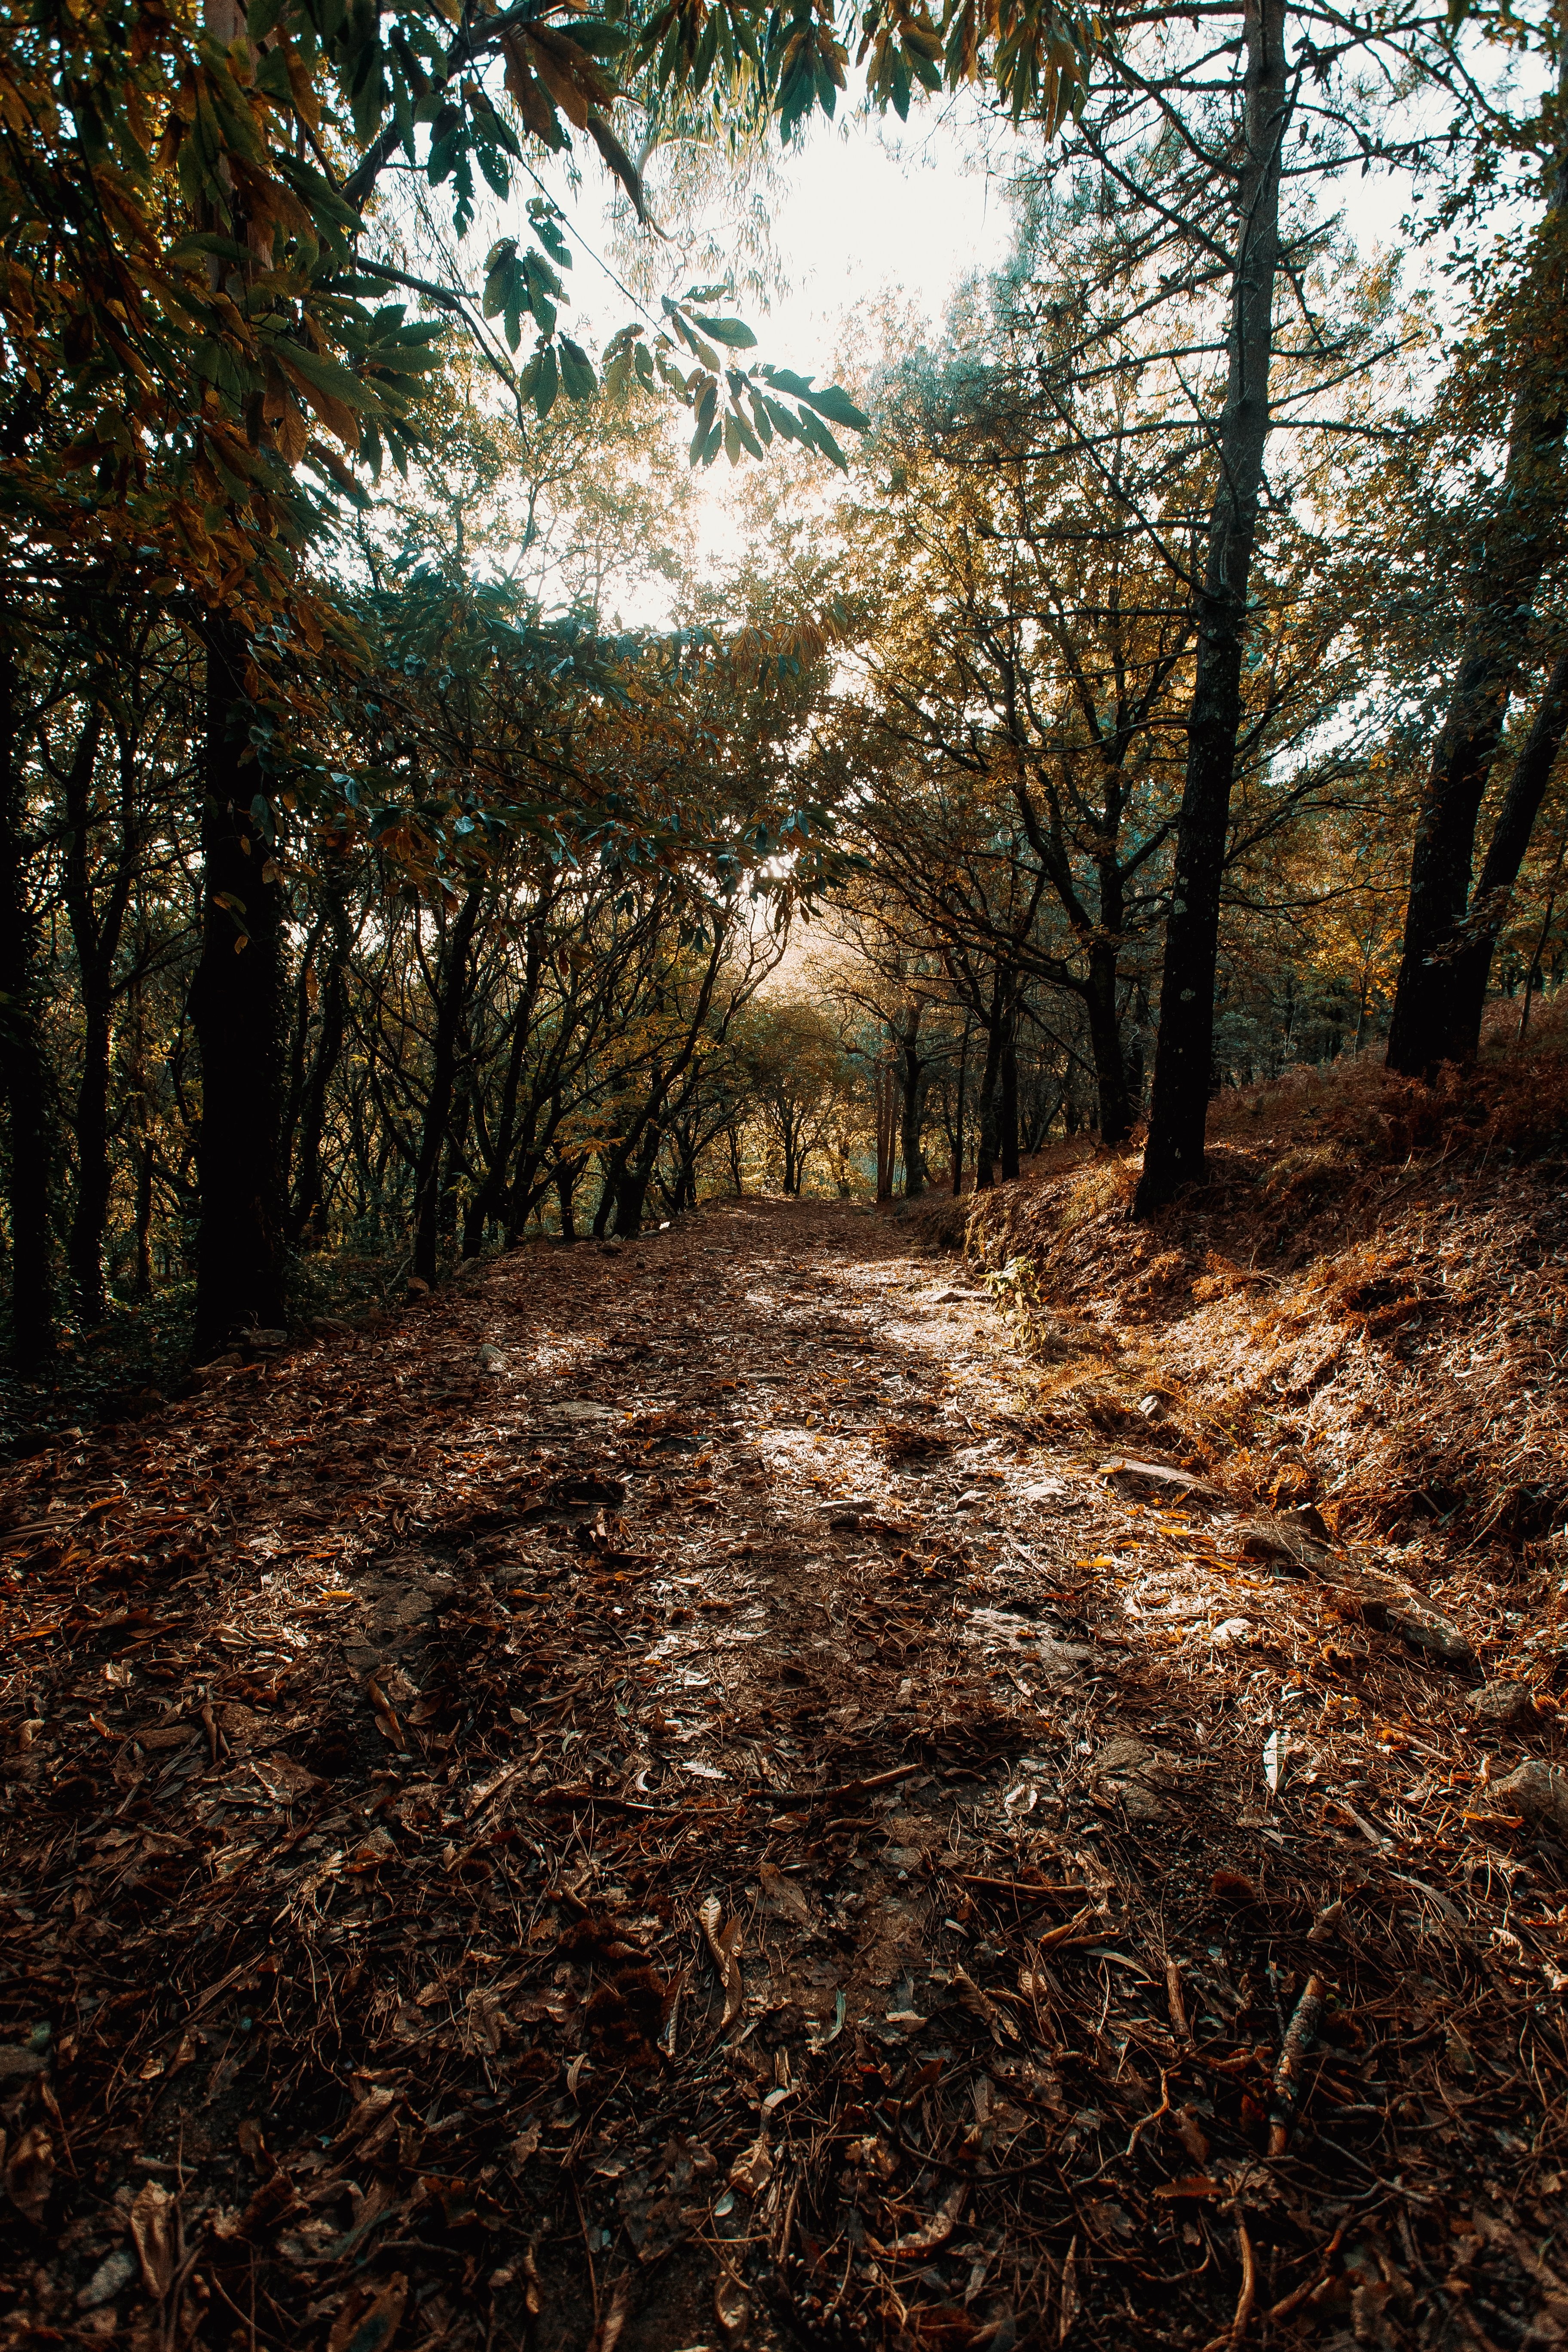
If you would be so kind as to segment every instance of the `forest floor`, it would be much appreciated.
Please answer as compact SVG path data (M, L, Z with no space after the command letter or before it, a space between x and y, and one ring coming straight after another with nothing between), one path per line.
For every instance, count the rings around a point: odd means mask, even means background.
M1062 1433L993 1297L912 1219L771 1201L715 1209L633 1244L519 1251L406 1311L210 1370L191 1398L14 1465L0 1486L5 1601L0 2112L6 2189L0 2342L132 2346L663 2352L871 2343L955 2352L1043 2346L1550 2346L1565 2336L1564 1856L1555 1716L1481 1671L1488 1643L1310 1511L1263 1517L1172 1453Z

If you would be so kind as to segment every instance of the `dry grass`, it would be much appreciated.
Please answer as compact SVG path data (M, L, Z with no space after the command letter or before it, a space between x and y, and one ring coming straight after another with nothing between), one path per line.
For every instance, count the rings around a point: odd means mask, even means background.
M974 1204L968 1247L1009 1306L1040 1367L1037 1414L1057 1437L1128 1442L1201 1465L1239 1501L1317 1501L1342 1538L1374 1542L1430 1589L1447 1577L1495 1591L1521 1668L1558 1647L1568 1498L1568 1433L1561 1371L1568 1334L1568 1213L1563 1195L1568 1138L1568 1024L1546 1023L1527 1054L1498 1049L1434 1088L1388 1076L1370 1056L1218 1099L1210 1119L1212 1183L1144 1227L1127 1222L1139 1162L1130 1154L1046 1168Z

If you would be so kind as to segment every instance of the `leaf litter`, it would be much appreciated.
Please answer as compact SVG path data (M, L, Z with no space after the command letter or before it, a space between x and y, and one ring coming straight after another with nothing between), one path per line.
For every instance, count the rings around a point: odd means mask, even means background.
M641 1244L510 1257L407 1311L216 1372L184 1403L15 1465L5 1479L4 2018L0 2021L5 2341L158 2347L734 2347L791 2342L1008 2352L1016 2345L1549 2344L1562 2336L1563 1780L1551 1711L1469 1709L1473 1669L1335 1600L1353 1573L1327 1527L1305 1532L1332 1572L1310 1576L1211 1483L1037 1433L1038 1366L910 1224L815 1204L717 1209Z

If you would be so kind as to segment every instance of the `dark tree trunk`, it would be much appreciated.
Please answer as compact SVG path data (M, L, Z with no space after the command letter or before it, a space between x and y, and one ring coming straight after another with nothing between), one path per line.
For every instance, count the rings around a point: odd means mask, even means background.
M289 1228L295 1245L321 1246L325 1240L325 1168L323 1150L329 1090L342 1056L346 1018L346 973L350 947L350 929L341 881L331 877L323 885L322 902L326 927L324 974L320 982L321 1027L303 1087L296 1153L297 1176Z
M457 1070L458 1046L468 981L468 953L483 896L477 886L468 890L458 909L440 962L430 1087L426 1104L416 1174L413 1271L416 1277L433 1286L437 1281L442 1202L442 1172L446 1162Z
M584 1164L582 1158L569 1162L562 1162L557 1173L556 1182L561 1241L574 1244L578 1237L574 1219L574 1191Z
M962 1037L956 1087L956 1097L952 1144L952 1194L955 1199L962 1195L964 1158L966 1088L972 1018L966 1010Z
M79 1313L88 1326L101 1322L107 1305L102 1256L111 1186L109 1148L112 979L134 862L130 744L121 745L121 832L110 888L101 911L94 903L91 857L92 790L102 731L102 709L95 704L87 718L67 775L64 795L71 844L65 861L64 893L78 961L83 1015L83 1049L76 1107L78 1181L67 1255Z
M53 1359L57 1343L50 1194L58 1148L52 1081L41 1029L42 992L37 920L27 883L30 852L21 713L21 687L15 644L0 634L0 1065L8 1114L9 1172L8 1202L12 1258L12 1354L19 1370L37 1370Z
M994 1188L999 1129L999 1081L1005 1034L1000 1021L988 1024L986 1051L979 1088L975 1180L976 1192Z
M1528 374L1514 406L1500 510L1482 551L1468 597L1469 617L1447 717L1435 751L1414 840L1403 953L1387 1049L1387 1066L1403 1075L1431 1076L1443 1062L1468 1059L1479 1037L1478 971L1482 1003L1495 929L1489 929L1484 877L1477 908L1485 950L1468 921L1475 829L1499 746L1525 641L1529 614L1563 516L1563 446L1568 415L1563 379L1563 323L1568 206L1568 147L1557 158L1542 237L1543 263L1525 298L1539 314L1536 332L1522 334ZM1517 875L1522 843L1508 881Z
M647 1192L653 1176L661 1140L661 1129L656 1121L649 1125L637 1155L621 1170L615 1190L612 1231L616 1237L634 1238L640 1232Z
M1100 1140L1106 1147L1118 1147L1126 1141L1133 1123L1132 1097L1123 1048L1117 1002L1118 983L1116 947L1097 945L1091 948L1083 1001L1097 1084Z
M132 1155L134 1173L132 1214L134 1254L132 1296L140 1302L151 1297L153 1291L151 1241L153 1164L151 1100L146 1065L144 985L140 969L134 970L128 990L129 1063L127 1070Z
M924 1195L927 1175L922 1149L925 1066L911 1037L901 1040L902 1051L900 1144L904 1171L904 1197L912 1200Z
M1428 1038L1428 1069L1447 1061L1461 1064L1473 1060L1478 1050L1493 954L1568 724L1568 652L1565 648L1555 662L1503 799L1470 908L1449 954L1429 966L1413 1002L1420 1006L1418 1019L1436 1024L1436 1034ZM1394 1063L1393 1037L1388 1058Z
M516 1136L518 1100L543 968L544 926L536 920L529 925L521 998L512 1014L512 1035L496 1120L493 1147L484 1177L472 1197L465 1219L461 1255L468 1259L482 1248L486 1229L500 1215Z
M1134 1213L1145 1215L1204 1176L1205 1124L1210 1086L1220 898L1241 709L1248 587L1268 429L1281 154L1289 110L1285 47L1286 0L1245 0L1243 32L1246 48L1245 155L1239 187L1239 224L1233 282L1226 402L1217 434L1218 486L1210 519L1204 577L1196 600L1196 655L1183 801L1179 817L1148 1139Z
M1015 1028L1011 1020L1001 1056L999 1116L1002 1174L1005 1181L1016 1180L1020 1172L1017 1056Z
M254 761L246 761L250 706L245 691L246 640L237 622L222 614L208 624L202 825L204 867L201 956L191 991L191 1013L201 1055L202 1100L198 1150L200 1189L195 1348L198 1359L221 1348L243 1328L280 1325L286 1304L285 1196L280 1149L287 1087L283 929L285 903L280 879L265 877L270 845L251 807L262 777Z

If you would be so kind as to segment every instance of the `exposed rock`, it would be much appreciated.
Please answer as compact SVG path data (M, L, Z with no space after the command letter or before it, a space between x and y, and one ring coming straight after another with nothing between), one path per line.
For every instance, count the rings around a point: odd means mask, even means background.
M1459 1669L1472 1669L1476 1664L1473 1651L1457 1625L1413 1595L1394 1597L1385 1605L1385 1626L1407 1643Z
M1170 1809L1162 1790L1179 1776L1178 1761L1166 1752L1133 1738L1122 1737L1108 1740L1092 1760L1091 1774L1097 1795L1121 1804L1131 1822L1152 1822L1165 1818Z
M1529 1821L1568 1839L1568 1769L1531 1759L1505 1779L1491 1784L1490 1796Z
M1296 1522L1294 1514L1255 1519L1245 1524L1241 1529L1240 1558L1267 1565L1281 1575L1301 1577L1322 1568L1331 1559L1326 1546L1309 1537Z
M1389 1579L1347 1579L1336 1596L1342 1604L1354 1608L1368 1623L1392 1633L1412 1646L1463 1672L1476 1669L1475 1654L1458 1627L1406 1587Z
M1524 1685L1506 1680L1485 1684L1467 1696L1466 1707L1480 1729L1501 1732L1536 1728L1538 1720L1531 1693Z

